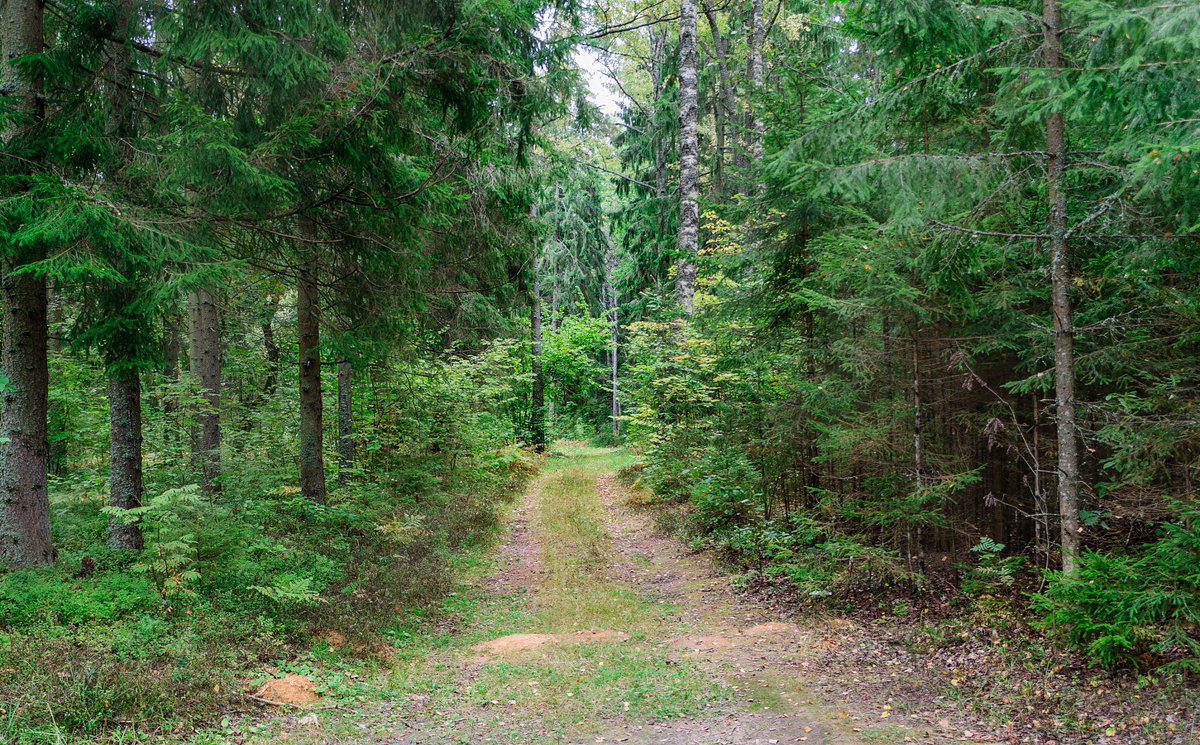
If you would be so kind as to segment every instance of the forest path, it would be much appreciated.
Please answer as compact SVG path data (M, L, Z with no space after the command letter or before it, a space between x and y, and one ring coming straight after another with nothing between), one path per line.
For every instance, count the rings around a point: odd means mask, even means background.
M560 444L548 466L514 510L507 539L486 564L473 568L453 597L438 628L404 645L382 683L386 695L349 715L334 713L314 729L293 731L286 741L410 744L429 743L615 743L680 745L901 743L925 740L919 734L892 724L887 711L853 711L820 704L806 689L801 660L810 648L820 649L821 635L781 621L756 603L739 596L705 556L690 553L676 540L654 530L652 517L628 505L628 494L615 482L614 471L631 460L620 451Z

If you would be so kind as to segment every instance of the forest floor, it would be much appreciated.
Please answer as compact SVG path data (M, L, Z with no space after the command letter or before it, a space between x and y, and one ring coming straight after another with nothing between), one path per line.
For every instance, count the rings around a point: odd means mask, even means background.
M707 556L689 552L675 539L655 531L652 516L633 507L613 474L630 459L619 451L562 445L513 512L505 543L464 570L462 585L447 603L437 624L398 644L391 662L310 708L264 719L262 713L223 721L224 741L324 744L513 743L613 743L681 745L806 743L823 744L976 742L970 732L953 726L939 710L908 714L880 698L860 699L853 694L859 680L828 681L820 671L806 672L826 649L838 645L838 622L801 626L782 620L776 612L735 591Z

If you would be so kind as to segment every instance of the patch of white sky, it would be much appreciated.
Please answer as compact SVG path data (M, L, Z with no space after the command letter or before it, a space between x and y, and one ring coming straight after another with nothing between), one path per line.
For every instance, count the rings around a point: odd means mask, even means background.
M611 78L612 71L602 58L602 52L592 47L580 44L575 47L572 58L581 73L589 91L589 98L605 115L616 115L620 110L623 96ZM544 40L555 36L557 20L552 9L542 13L539 19L538 35Z
M622 98L624 98L610 78L609 69L602 58L600 52L590 47L580 46L574 51L574 60L581 71L588 86L591 101L606 115L614 115L620 111Z

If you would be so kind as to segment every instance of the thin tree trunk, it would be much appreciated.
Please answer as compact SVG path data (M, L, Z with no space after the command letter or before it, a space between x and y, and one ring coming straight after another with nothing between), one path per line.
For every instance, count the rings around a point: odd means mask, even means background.
M64 351L65 330L66 322L65 315L66 302L61 293L48 284L48 351L55 353L60 353Z
M699 162L697 129L698 117L697 46L698 0L681 0L681 13L679 43L679 99L680 149L680 220L676 282L676 299L683 313L689 315L693 313L699 236Z
M727 136L728 124L736 114L736 92L731 79L728 60L729 50L729 39L722 36L715 11L706 2L703 11L707 19L713 40L714 52L718 68L719 95L715 97L714 106L717 148L717 159L714 171L714 193L723 196L725 189L725 157L727 150Z
M171 309L164 318L163 359L163 376L168 388L161 401L163 416L163 442L168 443L176 440L177 393L174 389L180 378L180 357L182 349L182 342L180 334L180 320L175 311Z
M352 471L354 464L355 447L353 437L353 408L352 387L353 377L351 364L344 360L337 364L338 394L338 448L339 452L338 473L338 483L340 488L347 488L352 480Z
M168 383L178 382L180 374L180 357L182 349L182 342L179 329L180 321L174 310L166 315L164 322L163 353L163 374Z
M109 506L124 509L132 509L141 506L143 493L142 455L142 417L140 380L137 372L125 370L111 375L109 387L110 430L110 479ZM108 546L114 550L141 550L143 546L142 532L136 520L125 521L110 515L108 523Z
M610 409L612 421L612 433L614 438L619 437L621 408L618 392L619 332L618 303L614 281L616 266L616 255L613 247L609 244L606 259L606 294L608 302L608 312L610 328L610 371L611 393Z
M656 216L660 234L665 236L668 219L668 158L671 145L671 138L664 128L655 126L652 133L655 162L655 193L657 205ZM650 35L651 59L650 71L653 90L654 111L657 111L665 92L666 34L661 31L652 31Z
M1047 189L1051 243L1051 272L1056 388L1056 409L1058 457L1057 474L1063 572L1067 575L1075 574L1080 545L1078 508L1079 464L1075 402L1074 332L1070 289L1071 269L1067 233L1066 199L1062 181L1066 164L1064 119L1062 113L1056 111L1049 116L1046 126L1046 139L1048 156ZM1062 67L1060 14L1058 0L1044 0L1043 12L1045 68L1055 72Z
M3 404L0 413L0 565L34 566L52 563L56 555L51 541L48 494L48 312L46 279L29 273L14 274L14 270L42 257L36 253L4 261L2 284L3 347L0 368L8 383L0 395ZM24 76L13 63L18 59L44 51L44 4L36 0L0 0L0 88L15 101L17 111L26 116L16 118L3 135L6 148L21 140L27 131L44 118L45 109L42 80Z
M323 453L323 404L321 382L318 259L314 251L299 266L297 289L297 316L299 351L300 442L300 484L302 496L319 504L325 504L327 498ZM312 235L314 228L306 221L300 230L307 236Z
M56 476L62 475L66 469L68 455L66 447L66 431L69 427L69 411L64 411L63 403L50 400L48 406L47 422L48 440L48 472ZM65 301L61 293L48 283L48 339L47 344L48 354L55 357L64 351L65 329ZM52 388L56 381L51 380L48 387ZM53 370L54 366L49 364L49 369Z
M912 354L912 384L914 408L913 412L914 480L915 493L918 500L922 499L924 488L924 476L922 442L921 398L919 360L919 329L914 319ZM922 574L926 573L922 524L918 523L916 527L916 546L918 562L918 571ZM918 509L924 514L924 506L918 503Z
M761 96L764 82L763 55L762 49L764 41L763 0L752 0L751 9L751 46L748 61L748 76L752 90L748 106L748 115L750 122L748 135L751 139L750 154L752 163L756 167L760 165L763 157L763 143L765 131L764 122L758 111L761 102L757 99ZM763 189L760 183L758 190Z
M275 339L273 321L276 314L278 299L273 295L268 298L265 315L261 323L261 329L264 341L264 347L267 363L267 372L263 390L265 395L269 397L274 396L277 390L281 352Z
M189 361L191 374L197 379L204 406L197 416L197 426L193 436L193 454L201 470L202 492L206 494L220 493L221 458L220 454L221 434L220 414L222 381L221 377L222 357L219 313L214 290L204 287L192 291L189 296Z
M542 361L542 309L540 293L541 290L537 264L535 259L532 305L531 309L532 377L531 434L532 445L539 452L544 452L546 441L544 410L544 383Z

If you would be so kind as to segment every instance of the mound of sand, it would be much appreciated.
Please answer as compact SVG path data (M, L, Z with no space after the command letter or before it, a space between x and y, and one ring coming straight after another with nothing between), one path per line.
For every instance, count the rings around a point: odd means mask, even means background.
M290 674L280 678L267 680L253 693L257 697L278 704L298 706L308 706L320 700L320 696L315 692L315 683L304 676L296 674Z

